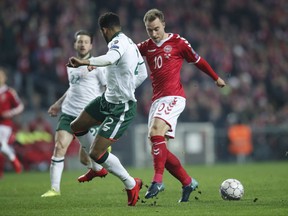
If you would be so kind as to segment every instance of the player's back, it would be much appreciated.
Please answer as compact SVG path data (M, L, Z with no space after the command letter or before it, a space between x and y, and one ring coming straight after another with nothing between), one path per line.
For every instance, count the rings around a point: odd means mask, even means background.
M135 88L136 88L134 80L135 73L137 72L138 65L144 61L135 43L123 33L119 33L108 45L109 49L117 51L121 56L119 60L115 63L107 67L107 89L105 93L105 96L108 101L114 103L122 102L126 102L130 100L136 101L134 94Z

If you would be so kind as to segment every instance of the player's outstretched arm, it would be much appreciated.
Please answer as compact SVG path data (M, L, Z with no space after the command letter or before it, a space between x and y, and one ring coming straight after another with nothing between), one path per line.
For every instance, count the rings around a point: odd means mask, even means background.
M222 88L223 87L226 85L225 81L216 74L216 73L209 64L204 58L200 58L200 60L196 63L196 67L198 67L201 71L205 72L208 75L213 79L214 79L217 86Z
M51 105L48 110L48 114L52 117L56 117L59 112L61 108L61 105L60 105L56 103L52 105Z

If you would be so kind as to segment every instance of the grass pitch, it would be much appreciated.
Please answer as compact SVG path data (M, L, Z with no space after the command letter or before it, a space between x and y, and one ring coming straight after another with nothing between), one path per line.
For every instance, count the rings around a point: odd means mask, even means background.
M156 198L145 200L144 195L147 190L146 186L142 188L139 201L135 207L127 207L127 197L122 183L114 176L110 174L105 178L97 178L88 183L77 183L77 177L86 171L64 171L62 179L61 190L61 196L50 198L41 198L40 196L49 189L50 185L48 172L42 173L27 172L19 175L12 173L5 173L4 177L0 180L0 216L7 216L83 216L90 215L101 216L123 216L140 216L169 215L178 216L219 215L223 216L228 215L237 216L235 215L255 216L288 215L288 162L263 163L252 163L240 165L232 164L221 164L210 166L200 165L190 166L186 166L189 173L199 181L199 189L191 194L189 203L178 203L181 193L181 184L166 172L164 177L165 191L160 193ZM228 178L235 178L241 181L244 186L244 197L239 201L225 201L221 199L218 190L221 182ZM153 173L152 168L138 169L128 168L131 175L135 177L141 177L145 185L149 185Z

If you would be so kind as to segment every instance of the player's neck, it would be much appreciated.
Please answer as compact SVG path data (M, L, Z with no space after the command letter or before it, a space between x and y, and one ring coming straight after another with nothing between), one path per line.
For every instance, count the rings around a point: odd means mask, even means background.
M169 37L169 33L167 33L165 32L162 39L163 40L167 39Z
M84 56L79 56L80 59L89 59L91 57L91 53L88 53Z

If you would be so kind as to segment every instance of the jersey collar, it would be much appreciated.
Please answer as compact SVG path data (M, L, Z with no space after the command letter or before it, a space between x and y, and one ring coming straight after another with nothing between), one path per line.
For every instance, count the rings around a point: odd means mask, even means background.
M118 35L122 33L121 31L117 32L112 36L112 37L110 41L114 40L112 39L114 38L118 36Z
M8 87L5 83L4 85L0 87L0 93L2 93L6 91L7 91Z

